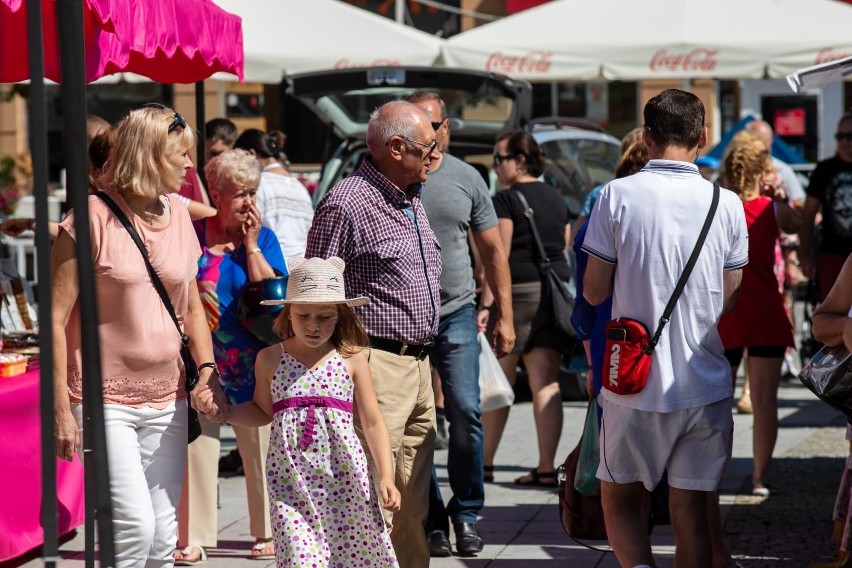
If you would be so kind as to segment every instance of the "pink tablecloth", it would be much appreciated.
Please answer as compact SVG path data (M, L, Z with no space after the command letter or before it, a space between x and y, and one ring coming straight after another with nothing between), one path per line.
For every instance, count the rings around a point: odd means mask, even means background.
M15 557L42 545L44 537L40 519L40 510L42 502L39 405L39 373L35 371L20 376L0 379L0 488L4 492L0 504L0 561ZM73 463L57 460L57 486L59 533L63 535L84 522L84 482L82 466L76 457Z

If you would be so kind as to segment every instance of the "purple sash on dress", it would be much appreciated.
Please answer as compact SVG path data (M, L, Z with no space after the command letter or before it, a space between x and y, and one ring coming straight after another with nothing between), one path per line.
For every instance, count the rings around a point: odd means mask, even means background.
M302 437L300 441L300 446L303 451L307 450L313 440L315 421L315 407L321 407L332 408L345 411L351 414L353 409L351 402L332 397L318 396L296 396L282 399L274 403L273 408L273 413L277 413L281 410L288 408L297 408L308 407L308 412Z

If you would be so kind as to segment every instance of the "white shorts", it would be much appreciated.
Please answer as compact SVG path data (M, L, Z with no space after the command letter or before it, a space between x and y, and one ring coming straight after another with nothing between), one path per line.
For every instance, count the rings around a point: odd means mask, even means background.
M603 410L600 437L600 462L597 472L598 479L623 484L641 481L648 491L653 491L667 469L669 486L679 489L701 491L717 491L722 475L730 460L732 448L733 424L730 397L706 406L664 413L637 410L616 404L599 396L598 401Z

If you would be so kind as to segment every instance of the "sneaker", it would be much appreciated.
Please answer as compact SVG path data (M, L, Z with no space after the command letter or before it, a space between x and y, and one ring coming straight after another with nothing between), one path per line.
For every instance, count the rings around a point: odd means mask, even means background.
M759 478L754 480L752 492L752 496L764 497L768 497L771 495L777 495L779 492L772 488L769 484Z

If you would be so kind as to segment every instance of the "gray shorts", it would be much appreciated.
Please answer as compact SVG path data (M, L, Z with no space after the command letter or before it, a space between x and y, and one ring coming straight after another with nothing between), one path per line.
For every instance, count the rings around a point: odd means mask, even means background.
M641 481L648 491L653 491L667 469L669 486L680 489L699 491L716 491L731 457L733 430L731 399L727 398L705 406L666 413L643 411L625 407L599 397L598 401L603 410L600 438L601 461L596 474L600 480L624 484Z

